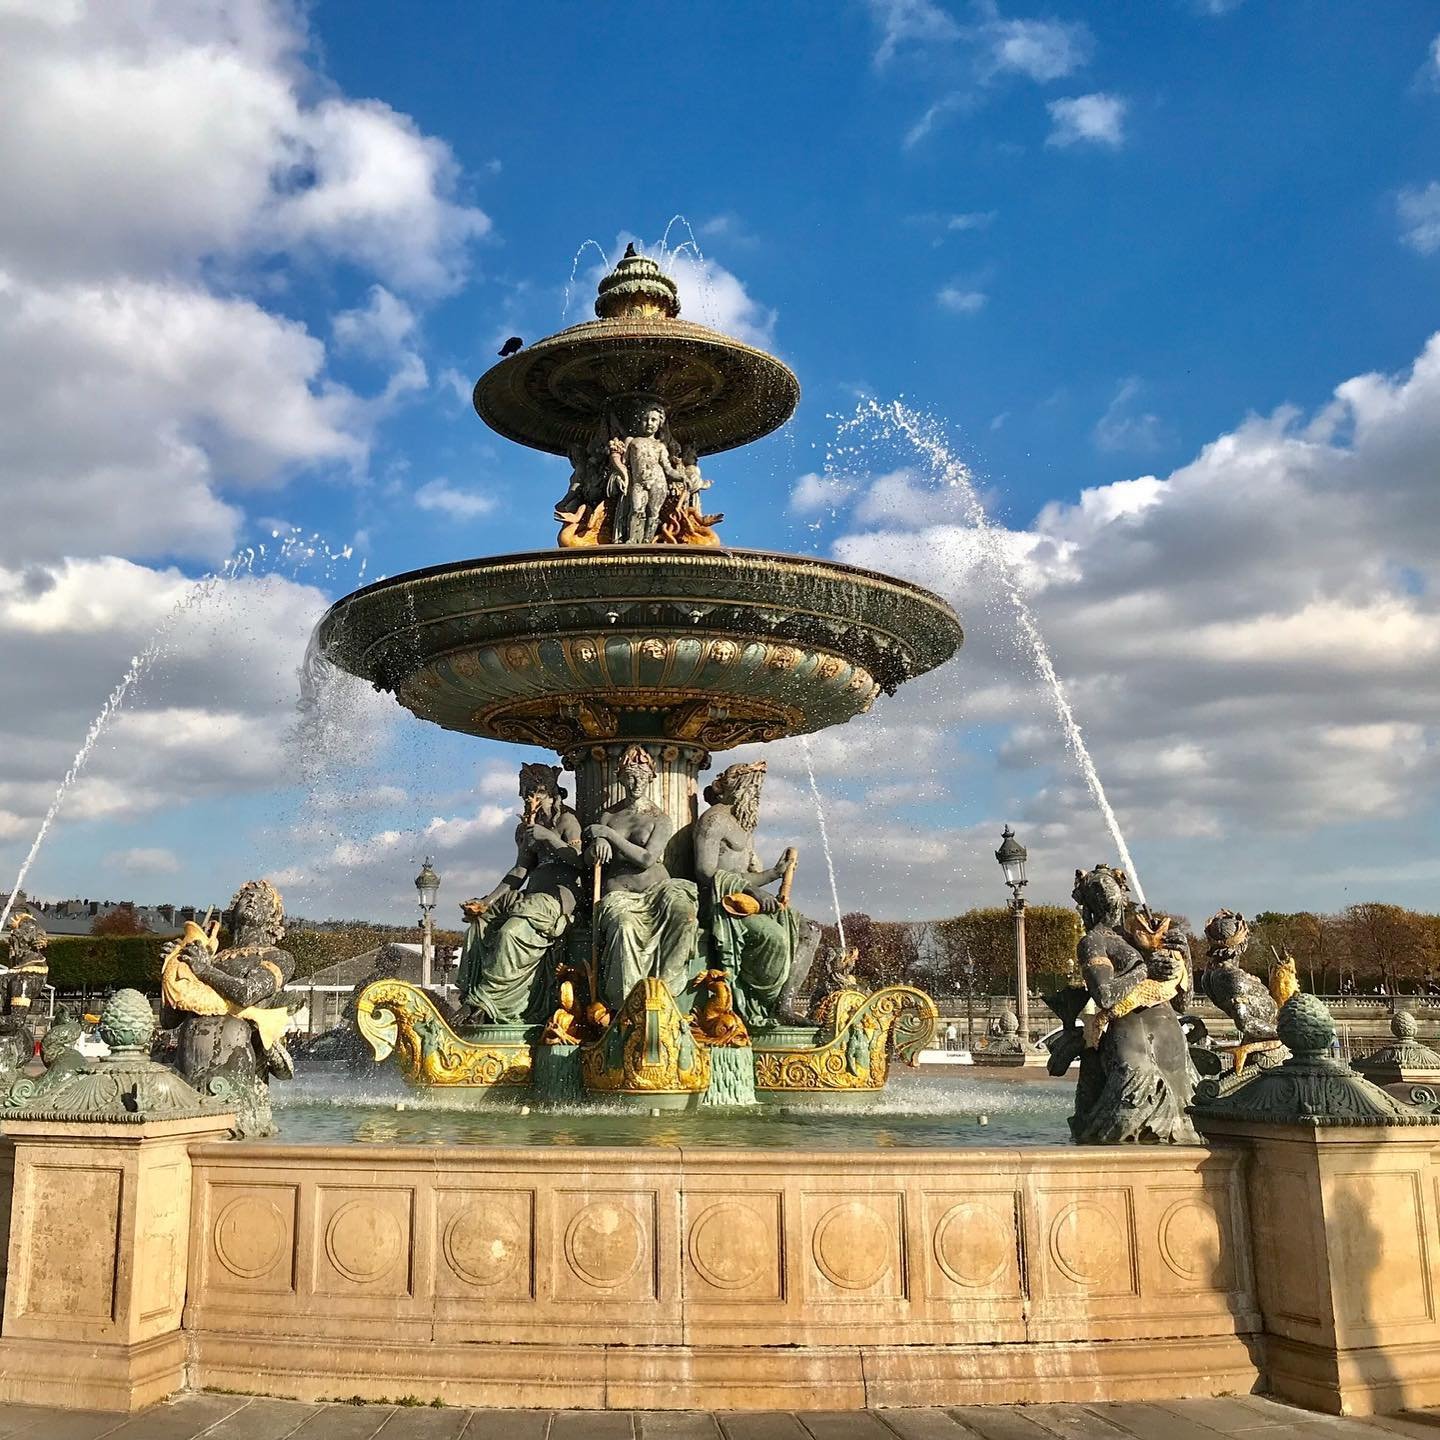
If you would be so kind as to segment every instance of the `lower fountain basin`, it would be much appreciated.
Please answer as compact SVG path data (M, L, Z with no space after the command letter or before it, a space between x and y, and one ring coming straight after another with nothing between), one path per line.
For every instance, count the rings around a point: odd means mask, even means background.
M330 661L392 693L417 716L451 730L563 751L598 739L667 739L715 750L821 730L869 710L877 696L947 661L964 642L960 620L942 598L910 583L835 562L755 551L658 546L546 551L459 562L388 578L338 601L320 623L318 647Z

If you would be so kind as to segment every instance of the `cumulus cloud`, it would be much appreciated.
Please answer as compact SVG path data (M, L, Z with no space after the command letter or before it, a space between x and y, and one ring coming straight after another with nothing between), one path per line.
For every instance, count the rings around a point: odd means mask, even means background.
M1092 144L1118 149L1124 142L1124 121L1128 103L1123 97L1097 92L1076 97L1050 101L1047 107L1052 120L1052 129L1046 140L1047 145L1064 148L1079 144Z
M1396 195L1396 209L1403 243L1423 255L1431 255L1440 250L1440 182L1432 181L1423 186L1403 189Z
M0 190L25 199L0 210L0 466L6 475L9 521L0 535L0 561L109 553L215 561L234 548L243 521L230 492L281 485L301 468L364 467L374 424L396 400L426 385L412 310L393 290L429 295L451 289L464 275L468 246L489 221L458 198L458 176L450 151L387 106L337 95L312 68L299 11L279 0L200 0L188 6L73 4L0 14L7 80L0 99ZM325 345L300 323L273 310L272 286L247 296L246 277L279 256L292 266L341 260L384 282L334 322L336 348L382 360L389 370L378 394L363 398L331 377Z
M178 874L182 868L179 858L169 849L162 847L136 847L106 854L103 862L107 867L132 875L151 877Z
M497 502L492 496L476 491L453 486L446 479L435 479L419 487L414 496L415 504L421 509L442 514L454 520L465 521L477 519L493 511Z
M881 68L889 64L901 51L913 46L944 43L957 39L961 33L960 27L944 9L930 0L869 0L869 8L880 32L879 43L874 55L874 63Z
M1184 910L1216 904L1219 885L1253 908L1337 902L1309 872L1336 874L1355 844L1355 826L1406 823L1430 810L1440 789L1440 499L1432 480L1440 447L1440 336L1434 337L1404 374L1354 376L1312 415L1289 409L1246 419L1176 470L1088 488L1072 501L1047 504L1026 528L999 532L998 547L1036 612L1150 889ZM957 659L813 747L822 785L865 807L867 825L899 838L916 831L918 802L883 798L927 789L940 774L949 795L963 795L971 747L995 754L999 768L985 779L992 819L1023 822L1045 886L1061 896L1065 869L1115 852L1064 752L1052 709L1035 677L997 584L996 553L942 506L947 497L914 468L864 478L853 495L850 524L833 546L838 559L911 577L950 596L967 624L968 642ZM920 913L940 870L898 844L882 876L866 880L863 839L851 841L840 826L838 865L852 892L891 914ZM947 884L948 904L984 898L993 879L984 866ZM872 767L880 756L887 775L858 787L847 767ZM1277 871L1259 852L1280 842L1295 863ZM961 844L967 824L934 816L933 821Z
M1084 24L1050 20L1002 19L996 17L986 22L983 28L991 65L996 72L1013 72L1040 83L1060 79L1086 64L1093 48L1092 36Z

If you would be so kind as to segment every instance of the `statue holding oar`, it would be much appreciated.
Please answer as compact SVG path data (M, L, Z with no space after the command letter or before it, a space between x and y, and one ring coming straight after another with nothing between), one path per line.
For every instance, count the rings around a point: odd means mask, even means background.
M796 1012L794 997L804 983L820 940L821 926L790 908L789 899L798 852L788 847L774 867L764 869L753 847L766 761L731 765L715 777L704 793L710 805L694 827L695 869L711 945L711 963L721 965L733 977L739 1012L753 1031L787 1023L806 1023ZM765 888L779 881L778 893L770 895Z

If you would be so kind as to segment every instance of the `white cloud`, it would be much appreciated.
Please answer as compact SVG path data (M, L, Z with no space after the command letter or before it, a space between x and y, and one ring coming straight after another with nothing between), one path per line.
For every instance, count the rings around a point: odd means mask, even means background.
M117 869L131 875L146 876L173 875L180 873L182 867L179 859L171 850L161 847L138 847L107 853L103 862L108 868Z
M1440 182L1432 181L1422 187L1406 188L1399 191L1396 198L1397 216L1401 226L1401 238L1404 243L1422 255L1430 255L1440 251Z
M1152 895L1181 909L1341 904L1330 881L1354 850L1357 825L1416 824L1440 798L1440 496L1433 479L1440 438L1440 334L1403 374L1352 377L1312 416L1289 410L1247 419L1170 474L1118 481L1045 506L1027 528L999 533L999 546L1035 609ZM950 596L967 624L968 642L955 661L833 734L841 749L815 748L826 787L844 789L850 757L884 757L885 778L867 783L866 842L879 829L898 843L883 875L867 875L861 844L841 833L839 867L851 895L888 914L920 914L940 884L950 907L983 898L993 880L984 865L948 881L922 857L905 859L903 840L917 828L906 799L883 802L882 791L923 793L939 772L952 795L967 788L955 775L969 745L997 746L996 807L1021 823L1042 872L1035 888L1061 898L1065 868L1114 853L1064 752L1047 697L1034 679L997 584L995 557L914 469L871 476L853 497L850 527L835 544L837 559L910 577ZM995 839L952 829L956 846ZM936 738L922 747L914 736L922 722Z
M1092 434L1097 448L1103 451L1144 453L1156 451L1166 442L1167 434L1162 420L1154 413L1137 409L1136 403L1145 388L1139 377L1131 376L1121 381L1110 403L1095 424Z
M678 285L683 317L731 335L757 347L768 349L774 347L777 312L756 300L737 276L712 258L699 259L687 251L679 254L672 252L663 259L664 267Z
M983 308L988 300L984 292L966 288L960 285L950 284L941 288L936 297L939 306L953 314L974 314Z
M883 67L891 62L902 49L952 41L961 35L960 28L947 12L930 0L869 0L870 11L881 31L880 41L874 56L876 67Z
M461 521L475 520L493 511L497 503L494 497L481 492L454 487L444 478L427 482L415 492L414 502L422 510L441 513L454 520Z
M1049 146L1066 147L1078 144L1096 144L1113 148L1119 148L1124 142L1124 119L1129 104L1123 97L1097 92L1076 97L1050 101L1047 107L1052 119L1052 129L1046 141Z
M1013 72L1040 83L1061 79L1088 62L1093 46L1092 38L1085 24L1049 20L993 19L984 26L991 64L996 72Z
M996 218L998 212L992 210L983 212L971 212L952 214L945 218L945 229L952 232L977 230L989 228Z

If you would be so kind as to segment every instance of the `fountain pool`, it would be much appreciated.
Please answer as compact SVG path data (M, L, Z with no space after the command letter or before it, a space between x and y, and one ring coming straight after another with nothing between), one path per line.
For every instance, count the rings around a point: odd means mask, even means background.
M439 1087L420 1091L405 1086L394 1070L381 1070L359 1082L344 1074L303 1073L274 1095L281 1144L451 1145L596 1147L669 1147L719 1149L829 1150L1039 1146L1065 1143L1073 1093L1071 1081L985 1079L896 1068L888 1088L842 1106L770 1104L758 1109L714 1108L654 1115L601 1103L527 1109L512 1103L477 1104L473 1094Z

